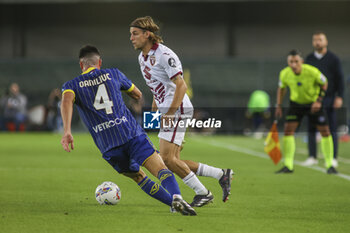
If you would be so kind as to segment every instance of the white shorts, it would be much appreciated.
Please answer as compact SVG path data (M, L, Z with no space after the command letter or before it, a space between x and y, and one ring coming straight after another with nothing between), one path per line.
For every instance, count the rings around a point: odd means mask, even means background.
M193 110L188 112L181 115L178 111L175 115L176 115L173 125L165 128L165 127L161 129L158 135L159 138L178 145L181 146L183 142L185 136L186 130L186 124L187 120L191 120L193 115Z

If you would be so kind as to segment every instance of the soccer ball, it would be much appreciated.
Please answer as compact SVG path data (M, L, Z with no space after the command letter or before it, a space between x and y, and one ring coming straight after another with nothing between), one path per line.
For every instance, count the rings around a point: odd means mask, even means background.
M114 205L118 203L120 201L121 197L121 193L120 189L115 183L108 181L101 183L96 189L95 194L95 195L97 202L102 205L106 204L107 205Z

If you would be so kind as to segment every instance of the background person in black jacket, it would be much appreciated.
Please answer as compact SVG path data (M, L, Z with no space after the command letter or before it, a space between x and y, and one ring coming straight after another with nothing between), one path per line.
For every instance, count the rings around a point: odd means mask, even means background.
M328 88L322 104L326 111L333 140L334 148L334 153L333 166L338 167L337 157L338 145L337 129L336 114L336 110L340 108L343 104L344 86L344 79L339 58L327 48L328 44L328 41L325 33L321 32L315 32L312 37L312 44L314 48L314 52L309 54L306 58L305 63L309 64L318 68L328 79ZM309 158L302 164L309 166L317 164L316 135L316 127L309 122L308 135L308 140Z

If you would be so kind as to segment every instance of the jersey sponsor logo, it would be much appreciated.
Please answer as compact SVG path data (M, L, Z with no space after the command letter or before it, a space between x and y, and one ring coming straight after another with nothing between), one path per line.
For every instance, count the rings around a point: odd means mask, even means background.
M171 57L171 58L168 59L168 62L169 66L174 67L176 67L176 63L175 59Z
M101 132L112 127L114 127L123 123L128 122L127 118L124 116L120 118L118 118L118 117L113 120L107 121L97 125L93 127L92 127L95 132L96 133Z
M151 55L150 58L150 63L153 67L156 61L156 57L153 55Z

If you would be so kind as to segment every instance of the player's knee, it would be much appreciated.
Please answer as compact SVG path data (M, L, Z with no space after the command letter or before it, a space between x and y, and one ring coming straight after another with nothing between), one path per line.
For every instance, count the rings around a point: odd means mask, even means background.
M327 137L331 134L330 131L329 126L325 125L326 126L318 126L317 128L320 133L322 137Z
M294 135L295 131L296 130L292 127L285 127L284 131L284 135L286 136L290 136Z
M169 156L166 156L162 157L164 162L167 167L171 167L172 165L173 164L174 164L176 160L175 156L167 155Z

